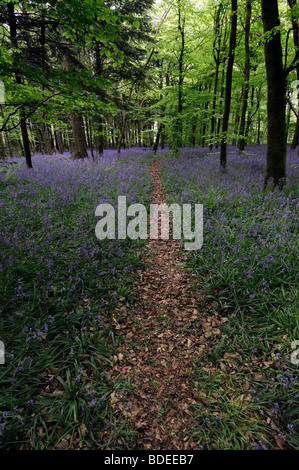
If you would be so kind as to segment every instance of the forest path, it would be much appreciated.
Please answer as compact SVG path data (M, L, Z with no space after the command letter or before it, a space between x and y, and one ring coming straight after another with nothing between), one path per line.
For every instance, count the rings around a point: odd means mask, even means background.
M133 389L124 395L113 392L111 399L112 406L115 410L120 409L126 418L130 419L139 434L138 449L165 450L190 450L198 448L198 445L190 440L188 433L191 424L190 405L197 403L196 397L198 390L192 374L194 367L194 357L199 355L205 346L201 338L202 322L197 307L200 303L199 296L192 287L192 278L183 269L184 256L179 242L172 240L159 240L149 240L145 251L144 260L148 267L141 274L141 282L135 285L137 304L134 309L124 304L121 308L121 319L117 322L116 331L119 336L119 348L109 375L114 379L120 375L130 381ZM152 176L153 184L152 203L160 204L165 201L160 183L159 173L160 159L152 164Z

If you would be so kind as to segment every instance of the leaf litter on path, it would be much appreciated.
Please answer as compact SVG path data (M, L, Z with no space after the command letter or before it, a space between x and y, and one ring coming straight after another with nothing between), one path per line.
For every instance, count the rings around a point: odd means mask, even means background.
M189 440L188 431L190 427L190 405L195 404L198 391L191 382L194 357L200 355L205 346L201 336L204 331L197 307L200 302L199 296L192 287L192 275L187 275L182 268L184 257L179 243L174 240L158 240L149 240L143 260L149 265L143 274L141 282L135 284L137 303L135 308L125 305L121 307L122 318L115 328L120 340L121 349L113 358L113 365L109 374L113 380L120 375L131 381L132 389L124 398L113 394L111 404L115 410L120 409L126 418L130 419L139 434L139 446L144 449L163 450L172 450L196 449L199 445ZM159 160L152 165L153 194L151 203L160 204L164 202L159 177ZM218 334L219 330L211 328L211 334Z

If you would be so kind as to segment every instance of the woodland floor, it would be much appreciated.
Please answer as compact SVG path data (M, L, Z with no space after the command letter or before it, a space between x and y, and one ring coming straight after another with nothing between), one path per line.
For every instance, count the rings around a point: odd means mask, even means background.
M117 322L116 329L119 335L119 354L114 356L110 375L113 380L120 375L130 381L133 389L124 396L120 397L114 392L111 398L111 404L116 411L118 407L126 418L130 419L139 434L138 449L171 450L198 449L198 444L189 440L188 431L190 424L189 406L197 403L197 389L192 375L194 364L194 352L198 355L205 346L200 333L207 324L197 310L197 306L200 302L200 297L192 287L193 275L189 276L184 269L184 255L177 240L149 240L143 260L149 267L140 276L141 281L135 285L137 299L136 308L132 309L124 305L120 308L121 320ZM152 168L153 191L152 196L152 203L159 204L165 202L159 179L160 160L153 163Z
M298 367L291 360L291 342L298 337L298 291L296 283L298 272L296 226L298 166L295 155L289 153L289 182L284 192L261 193L265 156L263 149L253 148L242 159L231 150L230 171L225 178L217 173L217 155L195 149L174 160L168 153L158 156L113 159L111 154L97 162L88 161L78 164L65 158L35 159L36 172L29 172L20 166L0 185L5 271L0 263L0 297L3 338L9 348L6 352L7 362L0 372L0 448L13 449L189 450L222 449L233 450L298 449ZM120 191L132 201L159 204L177 202L184 203L200 197L206 207L205 230L205 247L192 256L185 250L181 241L154 239L136 244L98 243L91 228L95 222L91 209L97 199L101 182L101 201L116 201ZM30 242L37 239L34 251ZM29 223L23 224L24 213Z

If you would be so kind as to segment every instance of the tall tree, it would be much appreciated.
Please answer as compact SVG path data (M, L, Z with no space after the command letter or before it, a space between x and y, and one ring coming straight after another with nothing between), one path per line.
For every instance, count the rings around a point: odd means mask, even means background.
M177 114L177 118L175 122L175 144L174 142L175 151L182 146L182 123L183 101L183 93L184 71L184 64L185 42L185 17L182 8L182 4L181 0L177 0L178 20L178 29L180 36L181 43L180 44L180 50L178 64L178 95Z
M246 117L248 102L249 91L250 69L250 28L251 24L252 4L252 0L246 0L246 11L245 34L245 54L244 77L243 96L240 122L238 143L238 147L239 151L243 151L245 147L245 133Z
M22 78L18 66L18 52L17 25L15 13L15 6L14 2L8 2L7 6L8 12L8 20L10 31L10 38L12 46L14 50L14 58L15 76L15 80L16 84L21 85L22 83ZM26 121L25 114L24 106L21 105L19 113L20 117L20 124L23 146L26 162L28 168L32 168L32 163L30 145Z
M214 25L214 31L213 52L213 56L215 64L215 74L214 87L212 108L211 127L211 135L210 150L212 150L215 136L214 137L216 122L216 109L218 90L219 74L221 62L223 58L221 54L222 45L224 41L224 37L225 35L222 29L224 17L225 17L225 11L222 1L215 10Z
M265 188L273 179L274 185L281 184L286 176L286 127L285 76L283 65L280 29L280 20L277 0L262 0L262 16L265 38L265 57L267 80L268 98L267 107L268 123L267 160L265 180Z
M235 54L236 41L237 33L237 0L231 0L231 28L230 37L229 54L226 73L226 78L225 101L222 128L221 148L220 155L220 163L222 168L225 169L227 160L227 137L229 121L231 103L232 81L232 77Z

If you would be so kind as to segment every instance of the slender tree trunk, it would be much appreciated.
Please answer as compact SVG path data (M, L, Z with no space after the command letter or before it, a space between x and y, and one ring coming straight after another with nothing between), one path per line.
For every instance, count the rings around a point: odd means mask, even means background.
M221 141L220 162L221 166L224 170L226 168L227 156L227 137L229 121L231 102L232 80L233 66L234 62L236 42L237 28L237 0L231 0L231 8L232 12L231 25L229 52L226 75L225 105L224 110L222 128L222 137Z
M245 59L244 78L243 97L241 114L239 132L238 147L239 151L244 151L245 145L245 135L246 115L248 103L249 90L250 70L250 41L249 43L250 35L251 18L252 8L252 0L246 0L246 13L245 36Z
M225 75L225 63L224 61L222 73L221 80L220 96L219 105L218 105L221 110L222 111L223 109L223 99L224 95ZM218 119L217 128L216 141L215 146L218 150L220 139L220 135L222 124L222 117L220 117ZM223 115L223 111L222 113L221 111L221 115Z
M90 148L91 147L90 138L89 126L89 122L87 117L85 117L85 124L86 136L87 148ZM83 121L84 123L84 120Z
M269 39L265 43L265 55L267 79L268 95L267 111L268 115L268 135L267 162L265 180L265 187L273 180L274 185L281 185L286 176L286 136L285 87L285 80L282 57L282 50L280 34L280 23L278 5L277 0L262 0L262 16L265 33L270 32L272 33Z
M261 121L260 112L258 115L257 131L257 145L260 145L260 141L261 129Z
M92 123L93 122L89 121L89 138L90 146L91 156L93 160L94 158L94 151L93 140Z
M99 155L102 155L104 150L103 128L103 119L101 115L100 114L97 118L97 122L98 132L99 133L97 141L97 150ZM100 54L100 50L101 46L99 42L98 42L96 46L96 73L100 76L101 76L103 67L103 59L101 55Z
M221 50L222 44L221 23L222 11L223 7L221 3L217 9L214 23L215 21L214 41L213 46L214 56L215 66L216 64L215 73L214 87L213 98L212 110L211 125L211 141L209 147L211 151L214 144L215 138L216 114L217 95L219 78L219 71L221 60Z
M142 147L141 131L141 128L140 121L138 121L137 128L138 147Z
M195 117L193 119L191 131L191 135L190 137L191 141L190 142L192 147L195 147L196 143L196 131L197 123Z
M121 113L121 117L120 124L119 129L120 127L120 134L117 145L117 152L120 153L122 144L124 140L126 128L126 113L124 109L123 109ZM124 99L122 89L122 85L120 81L120 98L122 106L124 107Z
M241 92L240 97L237 101L239 103L236 107L235 116L232 116L235 118L231 120L234 122L234 136L232 141L232 145L237 145L237 137L240 124L240 123L242 108L243 94L244 90L242 88Z
M183 93L184 71L183 73L184 65L185 43L185 17L182 18L182 7L181 0L178 0L178 28L181 38L181 43L179 59L178 66L179 70L178 87L178 93L177 116L175 121L175 125L174 146L174 153L182 146L183 137L182 126L183 98Z
M24 108L22 107L19 112L21 133L22 137L23 148L27 166L28 168L32 168L32 161L31 157L30 144L28 134L26 121L24 112ZM18 49L17 32L17 26L14 8L16 3L10 2L7 4L8 12L8 20L10 31L10 37L12 46L17 50ZM18 60L17 55L18 54L14 53L14 65L16 69L15 74L15 82L20 85L22 82L21 76L17 66Z
M104 151L104 147L103 130L103 120L101 116L99 116L98 119L99 139L98 137L98 151L99 155L102 155Z
M32 168L32 164L30 147L30 143L28 135L27 124L22 112L20 112L20 123L22 139L23 144L23 148L27 166L28 168Z
M202 132L201 141L201 146L204 147L206 143L206 133L208 125L208 121L207 117L209 105L209 101L207 101L205 102L204 111L204 116ZM208 87L208 91L210 91L210 87Z
M219 65L217 62L216 66L215 75L214 89L213 100L212 109L211 128L211 141L209 146L210 150L212 150L214 143L215 137L214 135L215 131L216 115L215 117L216 112L217 92L218 87L219 71Z
M289 105L288 107L286 119L286 140L288 143L289 128L290 124L291 112L291 108Z

